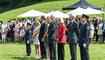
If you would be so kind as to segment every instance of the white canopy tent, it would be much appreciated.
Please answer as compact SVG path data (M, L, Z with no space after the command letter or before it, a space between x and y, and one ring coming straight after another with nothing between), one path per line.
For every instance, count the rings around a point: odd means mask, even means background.
M68 18L69 16L69 15L62 13L64 12L57 11L53 11L45 15L47 16L51 16L52 15L56 18Z
M27 17L40 16L44 15L46 14L39 11L33 10L33 9L29 11L22 14L16 17Z
M105 12L102 12L102 11L91 8L88 8L86 9L88 14L101 14Z
M101 10L96 10L92 8L90 8L84 9L79 7L79 8L76 9L72 11L67 13L68 14L74 14L78 15L87 14L100 14L105 13L100 11Z

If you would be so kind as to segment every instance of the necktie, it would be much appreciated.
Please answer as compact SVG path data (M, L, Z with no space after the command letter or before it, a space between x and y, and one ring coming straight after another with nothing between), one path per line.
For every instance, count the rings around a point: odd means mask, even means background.
M72 26L72 22L70 22L69 24L70 28Z

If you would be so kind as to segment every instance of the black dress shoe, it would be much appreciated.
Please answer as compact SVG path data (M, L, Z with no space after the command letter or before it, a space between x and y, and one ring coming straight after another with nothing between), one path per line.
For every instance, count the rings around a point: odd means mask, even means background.
M27 54L27 56L30 56L30 54Z

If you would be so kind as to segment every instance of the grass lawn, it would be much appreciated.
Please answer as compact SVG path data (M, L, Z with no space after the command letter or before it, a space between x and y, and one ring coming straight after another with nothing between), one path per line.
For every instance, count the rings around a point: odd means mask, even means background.
M33 9L46 13L50 12L54 10L55 11L56 10L60 10L61 12L63 7L71 6L69 5L71 5L79 1L80 0L60 0L58 1L43 1L36 4L31 5L24 7L19 8L5 12L0 14L0 20L5 21L3 22L7 22L9 19L14 18L15 18L19 15L32 9ZM103 7L105 8L105 0L85 0L92 4L96 5L96 6L104 8ZM102 17L102 14L98 15ZM62 11L64 12L69 12L67 11ZM21 4L20 3L20 5L21 5ZM105 9L104 10L105 12Z
M0 60L36 60L35 57L35 50L34 45L30 45L32 46L32 53L30 57L27 57L26 54L26 47L24 43L7 43L5 44L0 44ZM90 60L105 60L105 44L93 44L89 46L89 48ZM70 56L69 47L67 43L65 46L65 60L70 60L71 57ZM80 57L79 46L77 50L78 50L78 59L76 60L80 60Z

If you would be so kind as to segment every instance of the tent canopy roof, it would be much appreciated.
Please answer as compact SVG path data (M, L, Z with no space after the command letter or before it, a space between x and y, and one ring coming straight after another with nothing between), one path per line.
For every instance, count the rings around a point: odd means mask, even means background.
M45 15L47 16L51 16L52 15L56 18L68 18L69 16L69 15L62 13L64 12L57 11L53 11Z
M73 11L66 13L69 14L74 14L78 15L87 14L101 14L105 12L102 12L99 10L94 9L89 7L90 8L85 9L78 7L80 8L74 9Z
M78 8L78 7L83 8L85 9L89 7L94 9L101 10L103 9L101 8L96 6L92 4L91 4L84 0L80 0L80 1L70 6L62 8L64 10L72 10Z
M31 10L26 12L16 17L27 17L40 16L44 15L46 14L39 11L37 11L33 9Z

